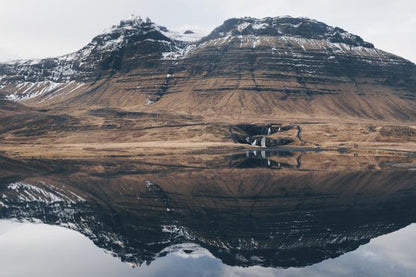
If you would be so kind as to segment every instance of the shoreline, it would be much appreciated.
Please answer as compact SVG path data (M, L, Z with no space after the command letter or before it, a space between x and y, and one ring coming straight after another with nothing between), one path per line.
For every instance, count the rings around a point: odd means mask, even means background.
M371 143L363 144L358 147L343 144L314 147L298 145L288 145L275 148L269 148L255 147L248 145L237 144L230 142L209 142L155 141L153 142L106 143L91 143L57 144L52 145L46 144L39 144L23 143L15 144L6 142L0 145L0 155L12 158L23 159L89 159L112 158L126 158L159 156L190 155L196 154L201 155L219 155L240 153L249 151L280 152L328 152L349 153L364 154L379 153L393 153L403 155L416 156L416 143Z

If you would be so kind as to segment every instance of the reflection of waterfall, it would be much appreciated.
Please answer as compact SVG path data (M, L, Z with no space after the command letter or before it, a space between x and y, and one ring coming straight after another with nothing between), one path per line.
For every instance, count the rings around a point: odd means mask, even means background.
M258 151L254 150L250 150L243 154L239 154L231 156L229 164L230 167L245 168L252 168L261 167L278 169L287 168L297 168L298 163L294 160L292 165L288 162L282 161L277 161L272 158L290 158L294 156L294 152L284 151L270 151L264 150Z
M110 173L105 163L97 163L90 167L80 163L75 174L62 171L42 174L42 177L28 176L0 186L1 203L0 218L6 219L13 218L29 221L39 221L76 230L89 238L98 246L118 257L125 262L140 264L153 261L168 253L177 245L186 252L198 250L188 244L199 245L228 265L245 266L257 265L275 267L299 267L313 264L329 258L333 258L355 249L373 238L399 229L416 221L416 186L416 172L400 170L368 170L368 167L343 171L297 169L302 162L308 165L311 154L260 149L262 151L249 151L230 157L230 166L187 168L169 167L160 171L146 171L146 165L128 161ZM97 174L96 168L104 168L105 174ZM17 173L25 171L14 166ZM4 168L12 168L4 162ZM281 168L290 170L269 170Z
M266 146L266 137L262 137L261 140L261 147L265 148Z
M292 175L270 174L270 170L262 169L249 173L226 170L215 170L218 178L200 171L185 176L168 174L167 179L155 187L155 181L142 182L145 188L139 200L131 201L131 195L112 189L110 194L103 185L104 193L108 198L106 203L99 204L94 200L85 200L79 203L63 202L45 203L43 192L39 193L39 202L33 197L27 199L18 196L27 194L22 190L2 191L8 205L1 209L1 218L15 218L28 221L39 221L72 229L84 234L97 245L126 262L139 265L159 258L183 246L184 252L197 253L198 248L188 246L198 244L226 264L240 266L259 265L277 267L305 266L352 251L377 236L397 230L416 220L415 189L410 185L403 186L403 182L414 183L414 173L403 177L399 188L392 190L382 185L382 191L364 189L356 181L356 177L380 182L380 172L350 174L334 173L322 178L322 173L308 175L308 190L299 185L304 176ZM344 197L348 192L354 201L354 207ZM381 176L389 182L398 176ZM321 186L328 180L334 183L330 187ZM168 199L171 209L167 211L164 199ZM170 180L175 180L178 185L170 186ZM38 191L33 183L30 191ZM223 185L229 188L229 193L223 190ZM266 151L255 154L261 157ZM274 161L265 158L266 164ZM211 184L221 180L217 185ZM84 186L76 183L76 187Z

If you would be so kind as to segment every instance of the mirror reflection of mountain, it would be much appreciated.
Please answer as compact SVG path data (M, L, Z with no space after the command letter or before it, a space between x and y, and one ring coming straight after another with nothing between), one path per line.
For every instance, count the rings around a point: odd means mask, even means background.
M250 152L226 156L219 155L157 156L151 158L95 161L47 160L14 160L1 157L0 182L0 215L2 219L28 220L63 226L77 231L87 236L98 246L110 252L125 262L136 264L148 263L179 248L190 254L196 250L195 244L208 250L225 264L242 266L301 267L323 261L356 249L373 238L402 228L416 221L416 171L411 170L416 158L405 154L390 153L358 155L351 153L325 152ZM272 165L265 167L256 167L257 161ZM269 170L279 165L281 170Z

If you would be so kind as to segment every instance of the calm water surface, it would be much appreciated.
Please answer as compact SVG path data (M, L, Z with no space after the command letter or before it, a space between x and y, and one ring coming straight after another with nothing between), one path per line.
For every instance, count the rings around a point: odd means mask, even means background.
M324 276L416 276L416 243L416 225L414 224L393 233L376 238L354 251L334 259L326 260L320 263L300 268L292 268L282 269L257 266L245 267L227 265L206 250L196 245L178 245L172 253L158 259L150 264L137 267L122 262L106 251L97 247L85 236L77 232L60 227L42 224L22 223L4 220L0 222L0 246L2 250L0 254L1 276L28 276L30 271L30 276ZM193 249L194 253L185 253L183 249Z
M345 152L249 151L232 155L172 157L155 157L151 159L110 159L98 161L17 161L0 157L0 276L258 276L416 276L416 182L415 159L412 155L392 153L358 155Z

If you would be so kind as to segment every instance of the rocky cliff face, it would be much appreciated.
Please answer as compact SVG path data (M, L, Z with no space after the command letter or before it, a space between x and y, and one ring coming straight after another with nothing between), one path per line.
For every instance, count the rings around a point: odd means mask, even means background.
M166 110L179 112L229 116L238 115L243 117L260 113L276 116L284 116L297 113L312 116L344 116L384 119L394 118L409 119L415 117L416 66L407 60L375 48L372 44L338 27L332 27L320 22L305 18L278 17L258 19L252 18L229 19L207 36L199 39L192 31L181 33L172 32L148 20L133 18L125 20L93 39L91 43L79 51L66 56L35 61L21 61L0 65L0 95L9 100L26 101L25 104L47 106L73 103L125 107L134 107L144 110Z

